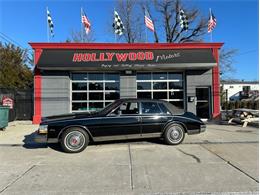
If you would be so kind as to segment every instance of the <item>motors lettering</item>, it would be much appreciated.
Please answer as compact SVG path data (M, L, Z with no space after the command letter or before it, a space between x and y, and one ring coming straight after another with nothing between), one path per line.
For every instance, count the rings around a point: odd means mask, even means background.
M120 53L107 52L105 53L74 53L73 60L73 62L96 62L101 61L103 62L108 61L112 61L116 60L117 62L136 61L145 61L143 60L149 61L154 60L154 57L153 52L138 52Z

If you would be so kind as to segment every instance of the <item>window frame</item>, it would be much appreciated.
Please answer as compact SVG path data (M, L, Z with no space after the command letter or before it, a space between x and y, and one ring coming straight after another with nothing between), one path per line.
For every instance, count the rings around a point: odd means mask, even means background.
M117 99L106 99L107 92L108 93L117 93L119 94L118 99L120 98L120 74L117 72L101 72L103 73L90 71L88 72L71 72L70 75L70 112L73 113L90 111L94 111L89 109L90 107L90 103L103 103L103 109L107 104L111 103ZM87 89L85 90L73 90L72 85L73 87L73 83L86 83L87 85ZM86 93L88 97L84 100L73 100L72 95L74 93ZM86 109L78 110L73 110L73 103L87 103L87 105ZM103 95L103 99L99 100L90 100L90 94L93 93L102 93ZM103 89L101 90L90 90L90 84L92 83L102 83ZM108 83L118 83L119 89L115 90L106 89L106 84ZM102 74L102 80L89 80L90 74ZM81 74L85 76L81 78L87 78L83 80L77 80L72 78L74 74ZM114 74L115 76L114 81L113 79L105 80L109 74ZM79 77L81 76L76 76Z
M178 71L152 72L142 71L144 72L139 72L136 74L151 74L150 78L152 79L150 80L138 80L137 76L136 79L136 89L137 87L136 94L138 98L138 93L147 92L151 94L151 99L154 99L154 92L166 92L167 94L167 98L165 99L160 99L169 102L182 102L183 111L185 111L186 107L185 101L186 97L186 92L185 94L186 89L185 78L185 72L183 71ZM153 89L153 84L156 82L166 82L167 84L167 88L165 89ZM147 90L141 90L137 88L139 82L140 83L144 83L142 82L146 82L150 83L151 87L151 89ZM153 77L154 72L156 74L163 73L167 73L167 77L166 79L158 80L154 80L154 75ZM170 83L173 82L177 82L175 83L182 82L182 89L170 89ZM170 93L173 92L182 92L183 98L179 99L180 98L170 98ZM183 79L169 79L169 75L171 74L181 74L181 78Z
M153 115L164 115L164 113L163 113L161 108L160 107L158 102L152 101L141 101L140 104L140 115L148 116ZM158 107L160 111L160 113L144 113L142 112L143 104L144 103L152 103L157 104Z

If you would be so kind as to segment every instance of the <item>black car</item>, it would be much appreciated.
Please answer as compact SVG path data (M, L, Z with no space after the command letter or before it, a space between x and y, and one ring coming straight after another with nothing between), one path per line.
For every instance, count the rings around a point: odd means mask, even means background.
M70 153L75 153L83 151L87 146L90 141L97 141L144 138L158 137L159 138L163 137L166 143L172 145L176 145L181 143L185 137L185 133L190 134L197 134L205 131L207 126L196 116L189 112L178 115L174 113L174 106L166 101L158 100L130 99L119 99L109 105L99 112L89 113L74 113L65 115L53 116L43 118L34 140L37 142L60 143L64 151Z

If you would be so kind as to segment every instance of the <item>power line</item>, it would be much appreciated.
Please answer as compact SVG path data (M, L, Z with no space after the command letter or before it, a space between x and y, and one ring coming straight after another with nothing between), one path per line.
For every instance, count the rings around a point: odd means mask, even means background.
M251 50L238 54L237 56L245 55L249 53L253 53L258 51L258 49L253 49L255 50Z
M13 39L1 32L0 33L2 36L1 37L5 39L5 40L8 39L9 41L7 42L10 42L21 47L23 49L25 49L23 46ZM6 38L4 38L4 37L5 37Z

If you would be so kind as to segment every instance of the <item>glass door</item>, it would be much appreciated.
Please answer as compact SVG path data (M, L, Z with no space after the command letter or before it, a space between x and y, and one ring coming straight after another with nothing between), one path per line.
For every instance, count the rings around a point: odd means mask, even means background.
M211 110L210 95L210 87L197 87L196 90L196 110L197 116L203 119L209 119L210 117Z

